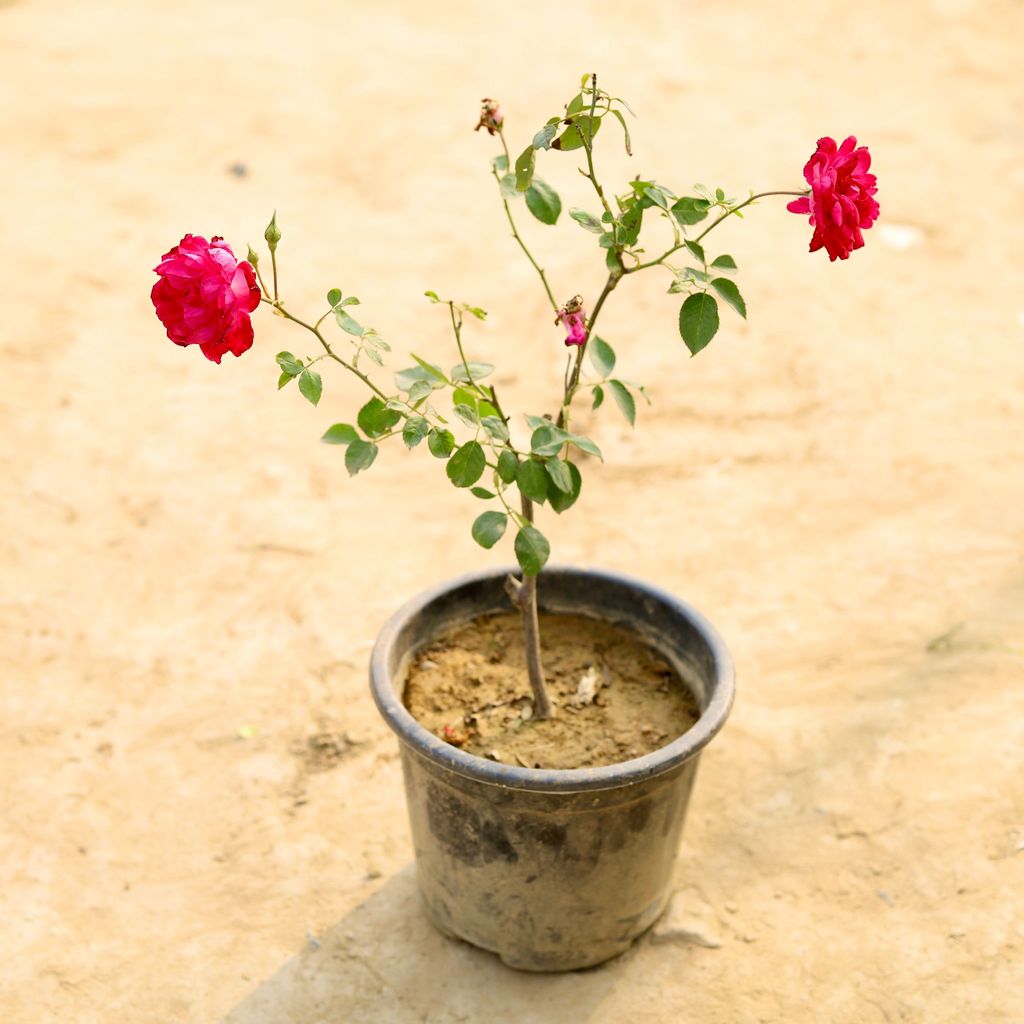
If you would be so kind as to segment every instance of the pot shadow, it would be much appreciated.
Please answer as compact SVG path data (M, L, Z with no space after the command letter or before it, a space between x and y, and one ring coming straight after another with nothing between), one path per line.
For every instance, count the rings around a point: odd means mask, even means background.
M508 969L497 956L437 933L421 909L413 865L408 865L319 939L311 942L225 1016L223 1024L320 1024L333 1020L347 1024L427 1024L444 1021L515 1021L519 1024L565 1019L586 1022L617 983L642 942L621 956L599 967L561 974L531 974Z

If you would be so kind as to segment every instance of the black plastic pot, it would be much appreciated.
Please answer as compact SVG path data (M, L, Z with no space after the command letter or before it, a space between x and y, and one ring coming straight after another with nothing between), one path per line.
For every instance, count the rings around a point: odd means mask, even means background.
M381 631L371 657L371 686L378 707L399 738L420 888L426 911L439 930L496 953L511 967L534 971L566 971L598 964L624 951L662 913L700 752L723 725L734 698L732 659L712 626L690 606L640 581L619 574L552 567L541 575L537 594L542 612L579 614L631 629L669 661L695 696L702 715L692 729L653 753L614 765L576 770L547 770L516 767L473 756L439 739L416 721L401 702L405 673L413 653L452 625L489 612L511 610L504 588L506 570L467 575L422 594L399 610Z

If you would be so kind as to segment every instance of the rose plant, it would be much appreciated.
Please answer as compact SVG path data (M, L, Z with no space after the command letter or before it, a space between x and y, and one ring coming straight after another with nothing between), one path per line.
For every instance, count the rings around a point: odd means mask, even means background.
M608 397L632 426L644 389L617 373L618 360L612 346L594 332L605 303L624 281L643 271L668 272L670 294L684 296L678 310L678 330L691 357L704 350L720 329L720 301L744 319L748 308L735 280L738 264L728 253L709 253L707 240L711 233L763 197L794 196L787 209L808 216L813 230L809 251L825 249L831 261L848 259L879 215L869 151L851 136L840 144L823 137L804 169L807 188L753 192L741 199L698 185L680 195L653 177L639 176L609 191L597 175L594 147L598 132L615 121L630 156L629 104L599 87L596 75L588 74L564 109L547 120L513 161L506 142L504 114L497 100L484 99L477 126L501 143L490 167L513 238L533 267L570 351L557 407L513 418L488 380L496 367L467 355L467 327L487 317L482 308L428 291L424 294L450 322L456 356L448 366L413 353L414 364L385 379L379 373L391 348L382 336L353 316L360 299L331 287L324 310L312 318L301 317L285 303L278 284L278 247L282 237L274 215L264 233L270 259L270 275L261 272L259 255L250 245L246 260L238 260L223 239L186 235L159 263L151 298L170 339L179 346L197 345L207 358L219 364L225 352L240 356L254 344L250 316L260 304L307 332L316 344L315 355L276 354L279 389L294 382L302 396L316 406L322 395L321 363L333 362L360 380L370 394L353 421L329 425L321 440L345 448L344 464L352 477L371 468L384 441L399 437L407 448L423 447L444 465L447 481L490 506L472 519L471 535L483 548L493 548L512 527L513 549L522 574L508 579L507 590L522 615L527 664L537 720L551 715L540 652L536 582L550 556L549 543L536 522L538 508L545 506L561 516L579 500L583 479L581 454L602 458L596 441L574 429L573 413L584 395L596 410ZM536 173L537 162L566 154L593 187L596 209L570 209L568 218L593 237L608 272L602 289L591 301L578 294L562 302L516 226L520 202L542 224L555 226L563 210L558 193ZM343 346L328 336L327 322L339 330ZM656 229L667 233L667 244L650 240Z

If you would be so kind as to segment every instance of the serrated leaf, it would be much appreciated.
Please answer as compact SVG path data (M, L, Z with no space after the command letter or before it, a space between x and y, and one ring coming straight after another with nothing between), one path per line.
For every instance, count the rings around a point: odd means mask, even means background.
M620 380L608 380L608 386L618 407L631 426L635 425L636 408L634 398L628 389Z
M322 437L321 441L328 444L333 444L348 445L360 439L356 429L349 424L337 423L328 428Z
M359 324L342 308L340 307L334 309L335 319L341 329L347 333L354 336L362 336L364 332L364 328Z
M415 404L431 394L433 389L431 383L426 380L421 379L413 382L411 387L408 390L408 400L410 404Z
M276 355L275 359L281 370L290 377L298 376L304 370L304 364L291 353L286 351L282 351Z
M745 302L735 282L730 279L720 277L712 280L711 285L728 304L745 319L747 315Z
M570 442L582 451L594 456L603 461L603 456L598 446L588 437L580 435L572 435Z
M547 496L548 490L548 477L542 462L532 459L527 459L520 463L517 468L516 483L522 495L537 503L543 503Z
M478 481L483 474L486 464L485 454L480 444L475 441L469 441L455 452L448 461L446 468L447 476L456 487L463 488L469 488Z
M713 268L721 270L734 270L738 269L736 262L731 255L725 254L716 258L710 265Z
M552 456L559 453L569 437L567 433L551 423L546 423L536 428L531 437L531 450L534 454L544 457Z
M703 263L706 259L703 247L694 241L686 240L685 245L692 254Z
M557 193L545 182L535 177L525 194L526 204L531 213L544 224L554 225L557 221L561 211L561 201Z
M497 471L500 478L505 484L510 484L515 481L519 463L515 454L508 450L503 450L498 458L497 467Z
M518 157L515 164L516 187L519 192L526 192L532 182L535 166L535 150L531 143Z
M345 454L345 465L350 476L354 476L361 471L369 468L375 460L378 450L377 445L371 442L362 440L357 440L349 444Z
M449 430L439 430L436 428L431 428L428 434L428 448L435 457L442 459L447 459L454 448L455 440L454 436Z
M533 149L537 150L550 148L551 142L558 130L558 121L547 124L539 131L534 136L532 142Z
M519 564L526 576L536 576L541 570L547 561L550 554L550 545L542 533L534 527L528 525L519 529L514 544L515 553Z
M320 374L314 371L304 369L298 378L298 386L301 393L315 407L318 403L322 394L322 380Z
M601 222L595 217L587 211L577 208L570 209L570 217L590 232L597 234L603 233L603 228Z
M567 493L556 489L549 490L549 504L556 513L560 514L572 506L579 496L582 482L581 475L577 467L571 462L566 462L570 476L571 486Z
M507 515L501 512L493 511L487 511L477 517L472 526L471 531L472 537L478 544L486 549L492 548L504 534L507 524Z
M593 388L593 395L592 410L598 409L604 401L604 391L601 385L595 385Z
M411 449L417 446L427 434L430 428L427 420L421 416L408 417L403 427L402 434L403 440L407 448Z
M556 458L551 458L545 464L545 469L551 482L557 490L566 493L570 493L572 489L572 478L566 461Z
M456 403L453 408L453 412L460 420L468 426L475 429L479 423L479 418L475 410L475 408L464 403Z
M587 347L587 355L592 365L599 376L604 378L610 375L614 369L616 362L616 357L613 349L608 343L598 336L594 336L590 341Z
M719 314L716 300L708 293L700 293L691 296L685 300L680 309L679 320L680 333L691 355L695 355L709 343L717 332L719 325Z
M671 212L678 222L684 226L691 226L706 218L711 204L706 199L691 197L682 197L673 204Z
M499 443L503 443L509 440L509 435L507 427L501 418L497 416L486 416L481 418L481 424L490 436L492 438Z
M372 438L377 437L388 432L401 418L400 412L388 408L380 398L374 396L369 399L359 411L357 418L358 425L365 435Z
M337 288L331 288L327 294L327 299L328 303L332 308L336 306L341 302L342 296L342 291Z
M451 368L451 381L466 382L481 380L494 372L495 368L493 364L482 362L469 361L467 364L459 363Z

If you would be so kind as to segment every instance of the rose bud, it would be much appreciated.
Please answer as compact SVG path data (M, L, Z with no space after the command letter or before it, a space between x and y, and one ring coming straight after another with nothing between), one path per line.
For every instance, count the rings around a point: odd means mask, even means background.
M501 128L504 120L502 111L498 101L487 98L483 98L479 121L475 129L486 128L492 137Z
M205 356L218 364L227 351L238 357L252 346L254 334L249 315L260 302L261 295L251 264L236 259L230 247L217 235L208 242L205 238L189 234L163 256L155 271L160 276L151 293L151 299L170 340L180 346L198 345Z
M802 197L787 204L787 210L799 214L807 214L814 229L809 248L811 252L824 247L831 261L847 259L853 250L863 247L862 230L870 228L879 215L879 205L873 197L876 192L876 175L869 173L871 158L866 146L857 147L855 136L850 136L838 147L831 137L818 139L817 148L804 168L804 176L810 186L811 195Z
M574 346L581 346L586 343L588 335L586 324L586 314L583 308L581 295L576 295L560 309L555 319L555 323L561 323L567 331L565 342L566 347Z

